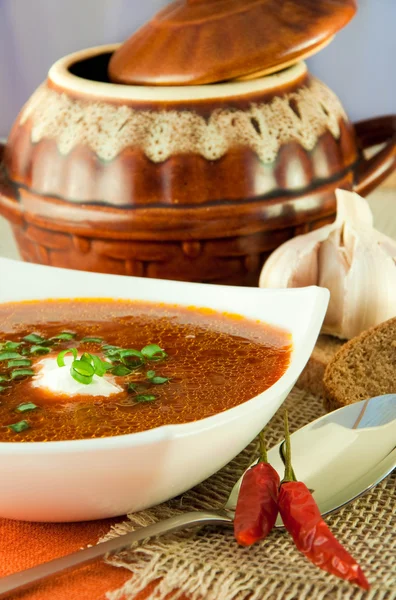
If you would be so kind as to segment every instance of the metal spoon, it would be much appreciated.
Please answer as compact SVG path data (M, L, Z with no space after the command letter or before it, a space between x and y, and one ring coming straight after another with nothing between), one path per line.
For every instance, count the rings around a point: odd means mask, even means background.
M303 480L312 491L323 516L332 513L359 497L379 483L396 468L396 394L378 397L345 407L322 417L292 434L293 462L298 479ZM51 576L94 561L110 553L123 550L140 541L187 528L206 525L232 525L242 477L234 487L224 508L217 511L196 511L173 517L100 544L6 577L0 578L0 598L4 597L10 593L43 580ZM269 450L268 459L282 478L283 472L282 443ZM282 521L278 519L276 527L282 527Z

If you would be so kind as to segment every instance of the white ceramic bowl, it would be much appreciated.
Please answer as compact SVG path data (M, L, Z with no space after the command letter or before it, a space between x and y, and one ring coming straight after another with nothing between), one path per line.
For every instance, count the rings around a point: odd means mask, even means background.
M0 517L36 521L77 521L107 518L141 510L160 503L185 491L207 478L233 459L259 432L282 404L307 362L318 337L328 304L329 294L327 290L313 287L301 289L275 290L215 286L88 273L33 265L0 258L0 302L34 299L90 297L133 299L198 306L236 313L285 328L293 334L293 350L290 365L286 372L272 387L251 400L220 414L193 423L166 426L140 433L100 439L37 443L0 443Z

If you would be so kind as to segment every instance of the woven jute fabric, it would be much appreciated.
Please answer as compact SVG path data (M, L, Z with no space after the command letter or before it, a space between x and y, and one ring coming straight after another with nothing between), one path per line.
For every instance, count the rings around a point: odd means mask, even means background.
M265 541L250 548L241 548L235 542L231 528L204 528L166 536L150 541L107 559L111 564L129 569L132 573L131 578L118 590L108 591L108 600L131 600L149 584L158 580L158 584L150 596L150 600L176 600L184 595L193 600L369 600L396 600L396 523L395 500L396 478L394 473L372 491L326 520L338 538L358 560L372 584L372 590L367 593L352 585L345 583L313 566L295 548L291 538L285 531L274 530ZM234 484L249 464L257 457L258 445L256 441L220 472L184 495L158 507L128 517L127 521L114 527L104 539L108 539L182 512L192 510L221 508ZM294 431L325 413L321 400L303 391L294 389L285 404L288 409L291 427ZM269 423L266 435L270 446L283 439L283 413L281 409Z

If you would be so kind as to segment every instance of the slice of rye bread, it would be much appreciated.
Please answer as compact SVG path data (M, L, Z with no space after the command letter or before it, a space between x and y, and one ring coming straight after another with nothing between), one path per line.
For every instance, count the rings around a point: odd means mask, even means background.
M330 411L360 401L383 394L396 393L396 317L364 332L344 345L335 355L326 368L323 384L324 388L324 398L325 408Z
M320 335L310 358L305 368L297 381L296 386L317 396L323 396L324 392L323 385L323 379L326 367L339 349L345 344L345 340L341 340L329 335Z

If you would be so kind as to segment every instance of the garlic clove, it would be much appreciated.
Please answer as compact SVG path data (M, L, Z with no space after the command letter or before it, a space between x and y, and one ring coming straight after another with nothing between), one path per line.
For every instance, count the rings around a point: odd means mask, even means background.
M317 256L321 242L326 239L331 230L331 226L327 226L307 234L299 236L286 242L273 252L267 260L261 273L259 287L276 288L300 287L318 284L318 263ZM299 285L293 285L293 282L298 282Z
M373 217L368 203L355 193L337 189L337 218L333 224L295 238L282 245L270 256L261 273L260 287L296 287L316 285L329 289L331 296L328 310L322 331L343 338L350 338L375 325L396 315L396 242L373 228Z
M353 263L346 279L345 286L346 290L345 309L341 326L339 330L348 339L352 338L371 327L391 318L396 315L396 269L394 259L385 252L377 243L373 243L372 235L363 235L361 231L356 245Z
M318 285L331 290L330 299L325 321L326 332L337 331L340 329L343 319L345 300L345 278L350 266L344 253L340 251L338 246L335 241L330 237L321 244L319 255L319 278Z
M390 238L384 234L380 232L376 231L376 240L381 249L393 258L396 263L396 241Z
M349 222L359 227L363 227L367 226L371 230L373 227L373 216L368 203L360 196L357 193L339 189L335 191L337 203L337 216L333 226L335 229L342 226L342 223Z

